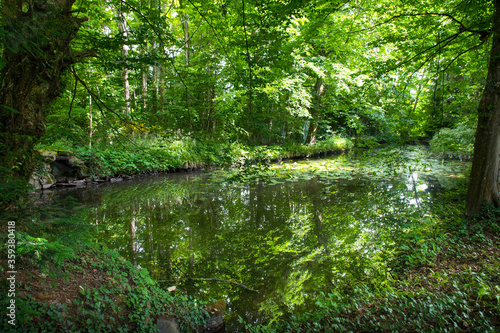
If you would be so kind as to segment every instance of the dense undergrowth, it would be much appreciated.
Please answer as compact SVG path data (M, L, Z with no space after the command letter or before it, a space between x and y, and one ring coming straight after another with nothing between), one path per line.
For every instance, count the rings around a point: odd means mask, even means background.
M150 137L139 137L129 140L104 146L93 147L91 150L87 147L76 147L55 145L40 145L38 149L49 150L70 150L89 167L88 176L101 177L125 174L135 174L168 171L179 169L193 169L212 166L221 167L228 167L240 164L244 162L250 163L260 161L276 161L282 159L306 157L343 151L352 148L352 140L339 136L333 136L314 145L303 145L296 143L291 143L280 146L248 146L237 142L231 143L190 138L186 137L176 140L171 140L161 137Z
M463 159L469 159L473 156L473 151L475 135L475 130L471 124L467 123L461 123L452 128L442 128L436 133L430 142L430 144L434 152L438 153L444 156Z

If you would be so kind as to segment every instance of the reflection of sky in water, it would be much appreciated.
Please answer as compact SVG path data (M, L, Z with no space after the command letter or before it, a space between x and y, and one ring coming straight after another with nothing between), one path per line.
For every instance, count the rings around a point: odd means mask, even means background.
M419 174L416 172L412 172L409 176L407 182L407 187L408 191L413 191L414 194L415 192L415 196L408 201L412 205L420 206L420 202L421 200L420 195L425 195L425 194L421 192L425 192L429 187L425 182L425 178L424 180L419 180Z
M94 225L99 220L99 233L97 237L129 259L149 269L155 279L166 281L167 288L175 284L179 290L206 299L223 297L231 301L227 317L230 331L238 331L236 316L241 316L248 322L258 321L258 309L273 313L290 310L298 311L320 292L327 292L346 279L363 279L385 266L381 258L394 242L395 237L413 221L428 213L428 202L432 201L432 194L459 175L465 164L447 163L423 158L423 153L412 151L408 157L386 153L385 158L349 159L343 156L321 160L289 162L273 169L275 180L273 185L257 182L246 184L221 182L225 179L217 174L175 174L84 189L75 192L82 202L92 208L89 218ZM260 292L256 294L230 284L189 281L188 277L199 278L214 278L242 283ZM135 222L135 233L131 233L131 219Z

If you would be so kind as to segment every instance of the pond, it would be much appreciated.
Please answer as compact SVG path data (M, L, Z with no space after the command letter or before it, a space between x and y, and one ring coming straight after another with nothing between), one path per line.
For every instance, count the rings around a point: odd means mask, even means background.
M413 223L430 218L429 207L435 195L462 177L467 163L431 158L424 147L410 147L403 149L381 149L356 156L344 155L317 160L291 161L269 167L247 167L241 171L189 172L139 178L132 181L95 186L56 194L61 196L70 195L89 208L88 219L95 227L97 238L136 264L148 269L153 277L173 292L208 301L221 299L226 301L226 331L231 332L243 331L241 322L258 323L264 313L272 317L304 311L315 302L315 297L349 281L358 281L386 272L385 267L400 234L410 229Z

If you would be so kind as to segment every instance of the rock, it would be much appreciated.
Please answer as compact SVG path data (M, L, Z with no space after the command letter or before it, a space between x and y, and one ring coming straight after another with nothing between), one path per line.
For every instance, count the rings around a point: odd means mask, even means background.
M38 178L34 176L32 176L28 182L32 187L36 189L40 189L42 187L39 182Z
M224 328L225 323L224 322L224 313L226 308L226 304L224 300L219 300L207 305L206 308L207 312L210 314L210 318L205 321L205 326L199 329L200 332L217 332Z
M59 187L71 187L75 186L71 183L65 182L62 182L60 181L56 183L56 186Z
M29 184L33 186L36 189L46 189L52 187L56 182L56 178L52 175L51 171L51 167L48 163L44 163L39 167L38 167L32 175L30 179Z
M80 166L84 165L84 162L76 157L74 156L69 156L68 163L72 166Z
M53 151L45 151L41 150L43 151L39 151L40 155L43 157L43 161L46 163L50 163L49 164L55 161L57 156L57 153Z
M72 152L68 151L39 151L40 154L45 162L39 166L32 176L29 183L37 189L46 189L51 187L57 182L57 186L66 187L74 187L86 185L90 181L86 180L73 181L73 179L79 179L88 178L90 171L89 167L86 166L82 160L74 156ZM124 179L116 178L111 181L119 181ZM98 182L100 180L94 180Z
M65 179L78 178L83 178L88 175L90 171L88 167L84 165L84 162L71 154L71 152L59 151L57 156L55 160L51 164L52 168L52 172L58 181L61 182L65 181Z
M206 323L204 329L200 331L202 332L217 332L223 328L224 326L224 321L223 314L221 314L210 318L206 320Z
M42 188L45 189L52 187L56 182L56 178L50 173L48 173L41 177L41 180Z
M112 183L115 182L123 181L123 178L119 177L117 178L111 178L108 180Z
M71 183L75 185L73 186L82 186L86 185L86 182L83 180L77 180L75 181L74 181Z
M178 323L177 322L174 318L159 318L157 321L157 328L159 333L178 333L180 332Z
M74 180L69 180L66 182L59 182L58 181L57 186L66 187L77 187L86 185L85 181L84 180L80 180L72 181Z
M90 171L89 167L88 167L85 165L79 165L77 168L77 174L79 178L83 178L89 175Z

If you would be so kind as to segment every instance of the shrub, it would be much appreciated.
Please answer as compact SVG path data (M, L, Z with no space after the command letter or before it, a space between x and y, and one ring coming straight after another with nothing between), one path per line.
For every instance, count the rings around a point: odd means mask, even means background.
M468 159L472 157L475 137L475 131L471 125L472 124L463 123L451 128L441 128L437 134L436 133L430 143L432 150L445 156L463 159Z

